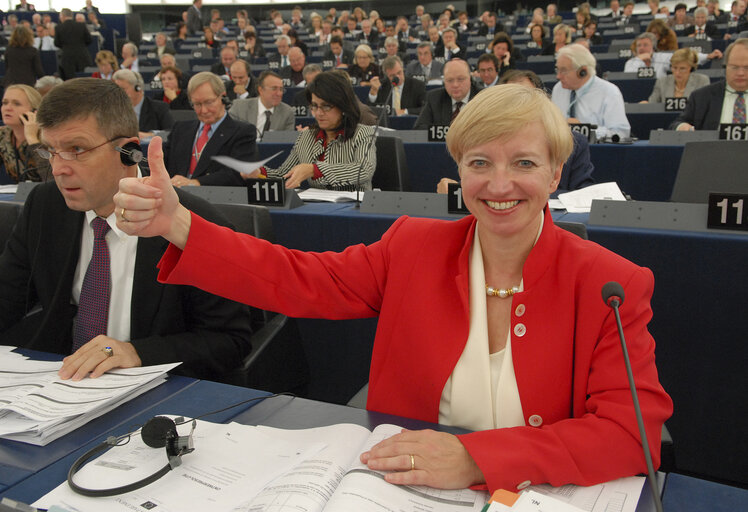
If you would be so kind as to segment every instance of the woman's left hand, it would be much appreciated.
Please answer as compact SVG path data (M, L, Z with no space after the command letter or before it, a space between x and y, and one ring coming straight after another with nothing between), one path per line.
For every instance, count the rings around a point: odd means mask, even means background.
M314 168L313 164L298 164L282 177L286 179L285 188L288 189L298 188L303 181L313 176L314 172Z
M24 137L29 145L39 143L39 126L36 119L36 112L32 111L28 111L20 115L19 118L24 127Z
M372 470L393 471L385 474L385 480L393 484L424 485L435 488L450 489L458 489L485 482L485 477L463 445L454 435L431 430L411 431L404 428L401 433L388 438L372 447L370 451L361 454L360 460Z

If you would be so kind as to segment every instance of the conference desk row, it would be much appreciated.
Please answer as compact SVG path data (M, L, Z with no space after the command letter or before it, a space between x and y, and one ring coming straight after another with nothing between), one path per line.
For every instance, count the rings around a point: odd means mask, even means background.
M745 365L748 358L744 342L748 327L742 284L748 282L748 267L744 264L748 250L748 235L728 232L703 233L665 230L622 228L587 225L590 239L642 266L650 267L655 277L655 290L652 300L653 318L649 327L657 343L656 354L661 381L674 400L675 412L668 425L674 441L675 463L678 470L730 481L748 483L748 402L745 398L748 381ZM311 376L310 397L344 404L367 380L376 319L345 321L299 320L303 345L310 365ZM357 243L369 244L379 239L396 219L396 215L363 213L350 204L329 204L317 203L290 210L271 210L276 242L290 248L308 251L338 251ZM587 223L588 215L554 212L554 219Z
M646 201L669 201L683 150L683 146L669 146L651 145L645 142L638 142L631 144L590 144L591 160L595 167L593 177L596 183L617 182L622 191L634 199ZM412 192L435 192L438 181L444 177L458 179L457 167L443 142L409 142L405 141L404 145ZM271 162L271 166L279 166L288 154L293 144L289 142L280 143L262 142L258 144L260 156L263 159L280 151L284 153Z
M65 480L68 469L78 457L110 435L120 435L132 430L155 415L173 414L191 417L245 400L260 397L267 394L258 391L205 381L171 377L166 384L147 393L43 448L0 439L0 463L17 470L12 481L5 478L0 486L0 496L31 504ZM355 423L371 429L382 423L393 423L410 429L431 428L459 433L457 430L414 420L337 405L284 396L265 399L258 403L251 403L211 416L205 420L221 423L234 422L250 425L264 425L282 428L299 429L343 423ZM740 510L748 501L748 491L676 474L665 475L663 499L665 510L683 512L710 510L716 512ZM22 467L10 465L19 463L8 460L8 453L32 456L43 451L55 453L44 460L26 464ZM648 485L644 487L636 512L648 512L653 510ZM153 449L154 457L166 458L163 450ZM248 463L252 463L251 454L247 454ZM196 450L202 449L197 442Z

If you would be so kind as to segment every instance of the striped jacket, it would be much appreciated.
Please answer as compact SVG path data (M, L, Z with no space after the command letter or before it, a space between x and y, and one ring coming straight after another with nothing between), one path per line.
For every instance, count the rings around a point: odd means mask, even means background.
M374 130L373 126L359 124L353 136L344 142L339 138L329 141L325 147L325 139L320 130L309 129L300 133L288 157L280 167L275 169L265 167L268 177L282 177L296 165L300 163L314 163L322 177L307 179L310 186L314 188L355 191L359 167L363 164L360 175L360 190L371 190L371 182L376 166L376 149L374 144L369 151L370 139Z

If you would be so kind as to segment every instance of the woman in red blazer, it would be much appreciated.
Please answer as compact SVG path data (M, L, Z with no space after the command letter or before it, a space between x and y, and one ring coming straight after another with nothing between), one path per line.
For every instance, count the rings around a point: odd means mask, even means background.
M584 241L554 226L546 204L572 148L572 138L563 117L543 92L516 84L486 89L462 109L450 128L446 144L459 166L464 200L472 215L458 222L401 217L376 244L352 246L341 253L306 253L290 250L212 225L179 206L160 161L160 143L152 141L149 157L153 172L148 180L122 180L116 200L118 224L126 232L143 236L163 235L172 243L160 263L160 280L172 284L190 284L238 301L300 317L342 318L379 317L371 368L367 409L468 428L475 432L458 436L430 431L406 431L376 445L360 457L372 469L389 471L384 479L395 484L420 484L441 488L481 487L515 489L538 483L589 485L646 471L613 314L599 297L603 284L614 279L625 287L627 300L621 311L650 446L657 466L662 425L672 412L672 401L659 384L654 359L654 342L646 328L651 316L652 273L590 242Z

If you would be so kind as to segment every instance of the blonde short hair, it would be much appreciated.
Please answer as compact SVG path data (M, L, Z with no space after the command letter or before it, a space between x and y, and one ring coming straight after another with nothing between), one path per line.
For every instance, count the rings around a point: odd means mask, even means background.
M9 91L14 89L19 90L23 92L27 98L32 109L38 109L42 101L42 97L40 93L34 88L28 85L22 84L14 84L7 87L5 91Z
M698 56L696 52L690 48L681 48L673 53L670 61L671 67L675 64L682 63L689 65L691 68L691 70L695 70L698 66Z
M539 121L544 129L554 167L568 160L573 148L573 139L567 121L545 92L519 84L505 84L484 89L462 109L450 127L446 139L447 147L453 159L459 164L465 152L471 148L516 133L530 123Z
M223 96L226 92L225 85L222 79L217 75L209 71L204 71L196 74L188 81L188 96L191 96L196 89L206 83L209 83L214 93L218 96Z
M356 47L356 48L354 52L354 56L358 56L360 54L358 53L363 53L367 55L370 59L374 60L373 52L370 46L366 44L361 44Z

